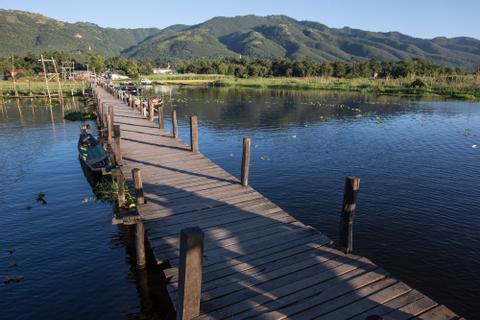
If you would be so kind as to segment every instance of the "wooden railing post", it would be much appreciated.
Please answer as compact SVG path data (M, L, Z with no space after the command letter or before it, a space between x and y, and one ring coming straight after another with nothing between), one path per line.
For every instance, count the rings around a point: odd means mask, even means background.
M145 237L145 232L143 222L136 223L136 252L137 268L141 269L145 268L146 263L145 254L145 243L144 245ZM143 205L144 203L143 186L140 169L135 168L131 170L135 189L136 199L136 203L137 207Z
M174 110L172 110L172 116L171 114L172 124L172 130L173 138L178 139L178 129L177 118L176 111Z
M149 116L149 120L152 121L154 120L154 109L153 105L149 102L148 103L148 108Z
M146 265L145 244L145 231L144 226L142 222L138 222L135 226L136 226L135 238L136 238L136 262L137 269L144 269Z
M121 145L120 144L121 134L120 125L114 125L113 128L113 146L115 161L117 165L121 165L122 161Z
M164 111L163 106L159 105L158 108L158 117L159 125L159 129L164 129L165 125L164 124Z
M192 227L181 230L180 235L180 255L179 260L178 283L177 301L176 320L189 320L199 315L200 311L201 286L202 282L202 263L203 251L204 235L201 229L197 227Z
M360 187L360 179L356 177L347 176L345 180L344 199L343 197L342 213L340 231L340 250L347 254L352 252L353 246L353 221L356 207L357 197L358 192Z
M136 168L132 169L132 176L134 183L136 198L136 205L138 206L144 204L143 184L142 182L140 169Z
M191 147L191 151L195 153L198 153L198 129L197 116L191 116L190 119L190 133Z
M248 184L249 170L250 159L251 141L249 138L243 138L243 150L242 157L241 178L241 183L243 186L247 186Z
M104 107L103 103L98 102L100 103L97 104L98 116L98 123L101 130L104 126L103 119L104 110L103 112Z
M117 206L119 209L124 207L125 205L125 180L123 175L120 171L116 176L117 188Z
M107 115L107 141L109 145L112 145L113 143L113 118L111 113L109 112Z

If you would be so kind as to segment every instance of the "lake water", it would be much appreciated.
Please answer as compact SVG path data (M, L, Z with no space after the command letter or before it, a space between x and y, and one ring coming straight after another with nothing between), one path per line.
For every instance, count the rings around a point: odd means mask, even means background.
M333 239L337 240L344 179L347 174L362 178L354 229L354 252L370 258L397 277L468 318L480 318L480 311L476 304L480 291L480 219L477 213L480 203L478 184L480 173L480 104L464 102L434 102L316 91L271 91L212 88L159 88L154 89L165 96L167 116L172 108L177 109L181 138L188 139L188 115L199 116L201 151L232 174L239 176L240 170L242 137L252 138L251 185L300 220L315 227ZM163 309L145 298L144 280L132 267L128 244L129 231L110 225L112 205L89 200L93 192L84 177L77 158L76 147L79 123L62 122L60 108L34 107L25 102L19 107L10 101L0 114L0 177L3 183L0 191L0 204L3 215L0 237L0 276L24 276L20 282L0 285L0 309L10 318L66 318L91 319L100 313L104 319L163 317ZM35 201L38 192L45 192L47 205ZM9 266L15 260L18 266Z

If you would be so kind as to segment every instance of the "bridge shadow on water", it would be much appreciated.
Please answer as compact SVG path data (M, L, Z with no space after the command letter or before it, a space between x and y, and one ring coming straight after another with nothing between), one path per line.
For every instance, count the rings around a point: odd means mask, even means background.
M218 196L215 189L196 191L188 191L192 186L183 189L163 184L149 184L147 174L144 178L145 207L155 205L169 212L166 217L144 216L144 222L151 249L159 261L160 267L166 270L166 282L171 282L170 293L172 300L171 308L176 302L177 268L179 261L179 233L182 228L198 226L205 232L201 308L201 319L216 319L225 318L240 319L249 318L272 319L376 319L375 316L382 316L386 319L407 319L436 306L434 302L399 281L392 278L383 270L365 258L353 255L345 255L329 246L330 241L316 230L301 223L286 214L278 207L249 188L242 188L237 195ZM151 305L166 305L164 296L152 296L152 289L147 289ZM172 311L161 310L168 313L168 318L174 317ZM150 264L155 264L153 256Z

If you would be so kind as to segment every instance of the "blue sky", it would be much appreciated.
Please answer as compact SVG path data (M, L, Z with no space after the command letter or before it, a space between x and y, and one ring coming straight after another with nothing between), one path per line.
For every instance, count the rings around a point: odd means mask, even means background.
M0 0L0 8L31 11L69 22L86 21L109 27L157 27L162 28L176 23L189 24L196 24L215 16L230 16L250 14L264 15L275 14L285 14L300 20L310 20L320 22L332 27L348 26L371 31L396 31L423 38L431 38L437 36L468 36L480 39L480 24L478 16L480 12L480 0L356 0L275 0L242 0L232 1L202 0L198 1L188 0L137 0L133 1L91 0L72 1L68 0L51 0L47 1L35 0Z

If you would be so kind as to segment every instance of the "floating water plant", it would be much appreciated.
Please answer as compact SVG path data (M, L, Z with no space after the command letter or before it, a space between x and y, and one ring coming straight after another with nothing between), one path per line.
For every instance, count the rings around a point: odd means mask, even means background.
M96 118L97 117L95 112L79 111L73 111L75 112L70 112L66 114L65 114L64 118L67 120L72 121L80 121L95 120Z
M117 200L118 192L118 187L117 183L114 179L105 177L100 181L96 183L94 190L97 199L104 201L111 201L113 202ZM135 202L126 184L124 185L125 192L125 207L131 209L135 208Z
M47 204L47 202L45 198L45 193L41 192L40 192L37 194L36 201L41 203L42 204Z

